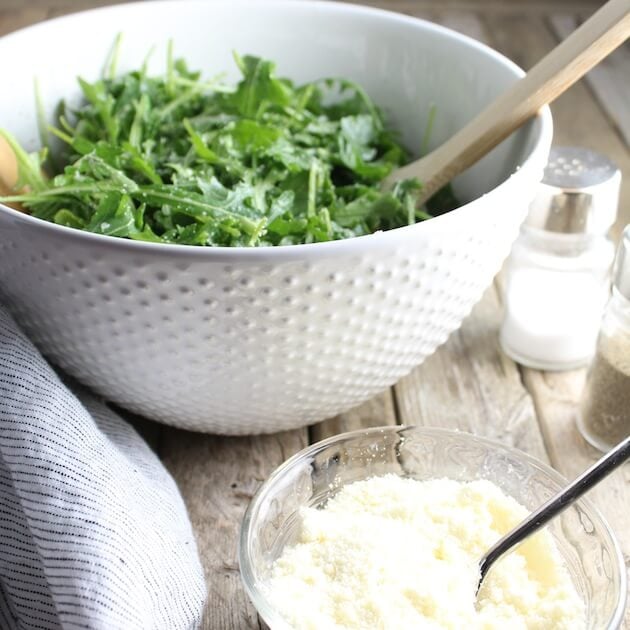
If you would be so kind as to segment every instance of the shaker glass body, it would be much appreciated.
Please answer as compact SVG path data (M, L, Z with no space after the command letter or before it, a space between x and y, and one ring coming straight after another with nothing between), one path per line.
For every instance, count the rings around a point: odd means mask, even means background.
M604 316L597 344L597 353L589 371L578 415L578 426L585 439L601 451L607 451L630 434L630 301L614 288Z
M506 266L504 298L505 314L500 334L501 345L506 353L521 364L535 368L551 370L571 369L587 364L593 355L603 310L609 295L609 282L610 268L614 255L614 247L611 241L603 235L563 234L544 231L524 225Z

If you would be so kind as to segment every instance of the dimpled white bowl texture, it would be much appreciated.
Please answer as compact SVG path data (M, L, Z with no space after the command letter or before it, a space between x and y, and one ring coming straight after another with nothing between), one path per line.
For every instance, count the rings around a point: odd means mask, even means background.
M192 430L230 434L274 432L313 423L349 409L391 385L430 355L461 323L487 287L509 251L546 162L553 130L548 108L455 182L456 193L469 204L425 223L344 241L278 248L201 248L132 242L55 226L2 206L0 210L0 285L2 298L43 353L54 363L110 400L153 419ZM38 147L32 77L37 75L51 122L55 104L64 96L71 103L79 98L75 77L98 78L117 32L124 34L119 70L139 68L152 45L151 70L163 69L167 40L173 39L176 54L209 75L228 70L228 79L237 79L231 51L260 55L277 61L278 73L299 82L332 75L357 80L377 102L408 147L419 147L431 105L438 107L430 144L440 144L523 72L493 50L449 30L416 19L357 6L314 2L200 2L186 0L119 5L53 20L0 39L0 58L4 59L0 122L30 150Z

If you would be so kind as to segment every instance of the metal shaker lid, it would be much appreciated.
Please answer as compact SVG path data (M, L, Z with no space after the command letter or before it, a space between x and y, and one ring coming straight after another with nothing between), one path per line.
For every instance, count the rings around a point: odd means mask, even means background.
M613 270L613 284L617 289L626 299L630 300L630 225L627 225L624 231L618 248Z
M588 149L576 147L552 147L542 182L532 203L525 224L531 227L547 231L571 234L605 234L615 221L617 212L621 175L619 168L605 156Z

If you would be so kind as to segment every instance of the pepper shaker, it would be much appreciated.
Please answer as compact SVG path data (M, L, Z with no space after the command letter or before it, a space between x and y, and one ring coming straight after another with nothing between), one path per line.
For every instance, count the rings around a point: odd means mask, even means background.
M614 245L606 235L616 218L621 178L620 170L606 157L587 149L572 147L553 147L540 185L507 263L504 296L505 314L500 333L500 342L504 352L521 364L539 369L554 370L571 369L588 364L594 353L602 313L609 294L610 270L614 255Z
M599 450L606 451L630 434L630 224L624 231L615 261L612 294L606 307L597 344L597 352L589 371L578 415L578 427L584 438Z

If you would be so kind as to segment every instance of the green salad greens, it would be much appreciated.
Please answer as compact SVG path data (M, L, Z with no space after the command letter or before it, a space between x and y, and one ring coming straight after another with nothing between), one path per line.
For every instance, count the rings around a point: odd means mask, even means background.
M352 237L415 223L431 216L414 201L421 184L415 180L400 181L389 191L381 191L380 183L393 169L409 160L406 152L385 124L381 113L360 86L344 79L325 79L297 86L289 80L276 77L273 62L252 56L234 56L243 79L235 86L227 86L221 79L205 80L182 60L174 60L170 47L165 76L148 76L147 67L117 76L113 60L104 78L92 83L79 79L84 102L73 110L60 103L58 128L40 126L46 147L51 134L62 140L64 149L53 156L47 149L28 155L8 132L0 132L17 154L20 176L16 194L0 201L21 203L34 216L60 224L96 233L154 242L216 246L269 246L318 242Z

